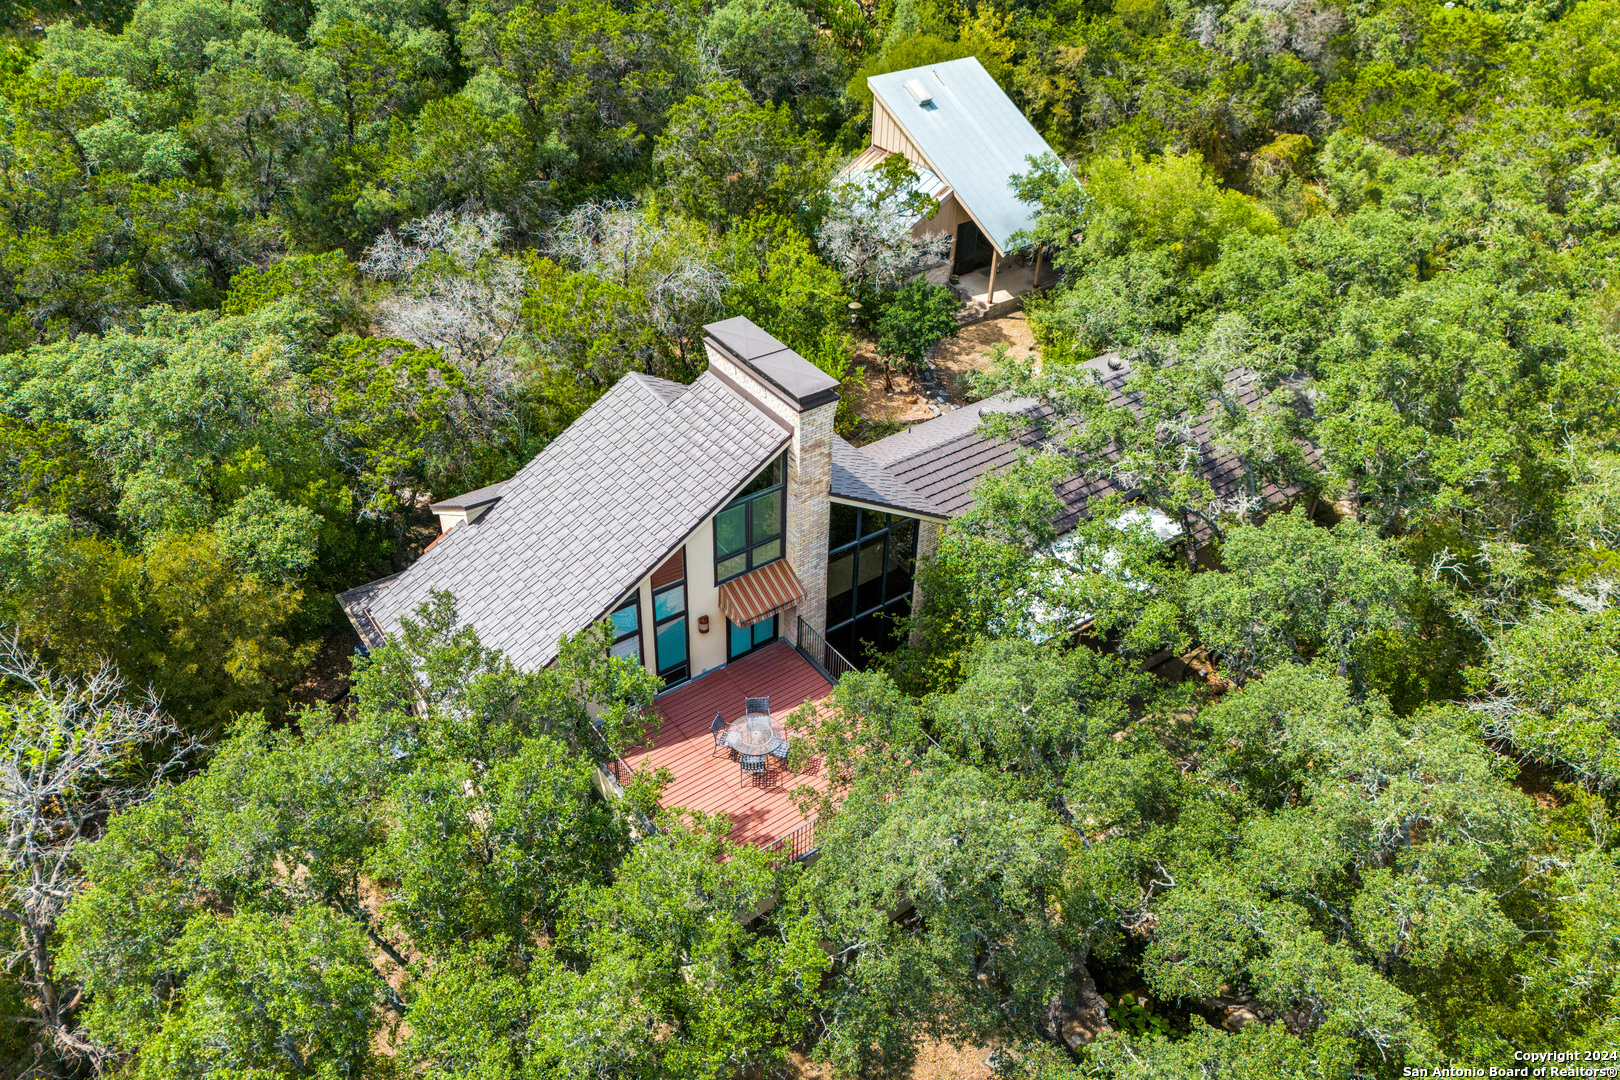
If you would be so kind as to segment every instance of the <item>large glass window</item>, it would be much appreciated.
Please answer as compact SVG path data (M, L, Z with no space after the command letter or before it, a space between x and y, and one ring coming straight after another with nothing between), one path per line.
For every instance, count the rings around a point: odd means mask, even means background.
M832 503L829 530L827 641L857 665L867 663L873 654L884 652L897 644L896 619L909 614L917 544L917 520L909 518Z
M655 591L653 595L654 633L655 654L658 673L668 687L690 678L686 610L686 585L683 581Z
M611 656L629 658L642 662L642 647L640 623L639 592L623 606L612 613L610 617L613 636L610 652Z
M785 526L785 454L777 459L715 516L714 523L715 579L718 584L782 557Z
M734 660L774 641L777 637L777 616L772 617L747 627L737 626L727 619L728 641L728 660Z

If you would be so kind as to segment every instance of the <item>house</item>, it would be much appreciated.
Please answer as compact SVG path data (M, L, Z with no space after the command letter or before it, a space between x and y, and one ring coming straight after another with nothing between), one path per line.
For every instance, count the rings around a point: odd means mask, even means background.
M733 814L733 839L803 851L814 836L782 786L746 784L737 763L717 751L710 721L739 719L746 697L770 697L773 716L828 697L836 677L891 639L894 617L908 614L916 596L916 563L934 549L941 525L970 506L977 478L1009 461L1035 437L1009 443L979 435L977 421L987 409L1031 412L1036 403L995 397L858 449L835 435L836 381L743 317L706 326L707 370L690 386L629 373L511 479L433 504L443 531L419 560L401 572L338 597L365 644L376 647L437 590L454 594L458 618L520 667L536 669L554 661L562 638L606 619L612 627L612 653L639 662L665 682L652 739L611 765L620 784L626 769L670 767L669 804ZM1066 529L1104 485L1076 479L1062 487ZM1129 365L1115 357L1093 361L1106 386L1123 396ZM1212 452L1203 459L1214 483L1238 484L1235 465ZM799 781L820 783L812 764Z
M966 58L869 77L868 85L874 95L871 146L840 172L840 181L857 182L891 154L904 154L919 176L917 188L939 202L938 212L917 224L914 233L951 233L950 267L967 299L995 307L1033 290L1040 271L1040 252L1031 259L1012 238L1033 225L1033 207L1017 198L1010 181L1031 168L1027 159L1055 153L975 57ZM1002 265L1016 255L1013 266Z
M690 386L629 373L510 480L434 504L443 531L419 560L400 573L343 594L340 601L366 645L377 646L437 590L454 595L459 619L522 668L551 664L563 637L605 619L613 626L612 653L639 661L666 683L654 743L626 755L626 765L672 766L677 778L666 798L674 805L732 811L737 840L769 843L806 827L784 792L742 786L736 762L713 753L711 719L739 717L744 697L771 697L773 714L828 696L835 675L864 653L862 641L881 642L912 603L916 558L948 515L833 432L837 382L744 318L706 326L707 370Z

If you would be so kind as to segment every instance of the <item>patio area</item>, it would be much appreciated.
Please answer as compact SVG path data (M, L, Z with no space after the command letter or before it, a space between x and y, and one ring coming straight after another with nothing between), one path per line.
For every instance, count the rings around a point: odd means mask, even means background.
M976 302L991 308L1034 292L1040 285L1047 284L1056 279L1048 258L1041 260L1040 277L1037 282L1033 255L1018 255L1001 260L995 274L995 293L993 297L989 293L990 277L988 268L961 275L955 288L956 294L970 304Z
M710 725L717 711L729 723L743 715L745 697L769 696L772 716L781 719L805 702L822 702L830 693L833 685L785 640L779 641L658 697L655 706L663 719L650 744L624 752L623 759L635 772L666 766L675 776L662 801L665 806L732 815L732 841L765 846L790 835L807 824L789 798L790 790L805 783L825 791L825 778L816 759L793 773L779 767L769 780L741 776L739 765L723 748L717 755Z

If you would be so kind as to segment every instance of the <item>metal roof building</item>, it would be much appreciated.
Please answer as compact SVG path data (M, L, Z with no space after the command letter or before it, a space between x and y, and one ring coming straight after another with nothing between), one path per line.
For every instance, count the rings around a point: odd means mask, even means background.
M967 215L1003 257L1015 248L1011 236L1032 225L1034 207L1021 201L1012 189L1011 178L1030 169L1028 158L1055 153L976 58L969 57L870 77L867 82L874 95L873 146L903 154L947 183Z

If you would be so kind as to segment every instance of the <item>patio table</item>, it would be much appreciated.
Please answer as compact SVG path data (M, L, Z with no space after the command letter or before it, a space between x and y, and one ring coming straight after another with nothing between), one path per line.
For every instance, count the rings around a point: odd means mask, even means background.
M727 744L741 755L756 756L767 754L777 746L783 734L782 728L774 722L771 716L766 714L747 714L731 724L726 735Z

